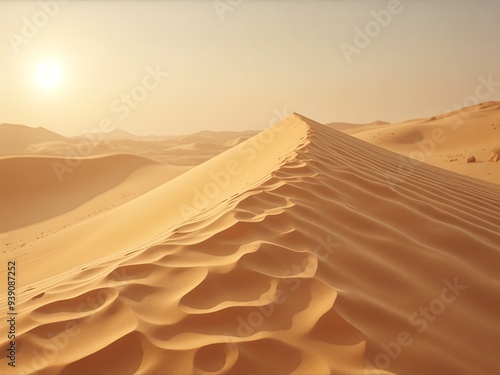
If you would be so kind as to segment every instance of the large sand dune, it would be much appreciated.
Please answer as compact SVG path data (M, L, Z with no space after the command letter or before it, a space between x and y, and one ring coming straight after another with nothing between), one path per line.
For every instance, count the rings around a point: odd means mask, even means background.
M137 198L37 241L29 250L10 251L8 256L19 260L18 368L11 373L74 374L182 374L380 373L425 374L497 374L500 368L497 353L500 342L498 265L500 261L500 193L498 185L482 182L425 164L412 168L401 168L406 158L293 114L279 125L251 138ZM2 335L0 348L5 354L8 344ZM2 294L0 304L5 307L6 295ZM0 330L6 331L6 322L0 323ZM7 369L5 356L0 365Z
M144 189L150 190L168 179L162 171L158 163L148 159L132 155L110 155L100 158L90 158L79 160L77 166L67 164L65 159L50 157L22 157L0 158L0 174L5 182L0 187L0 203L3 215L0 219L0 233L43 221L62 214L81 205L98 196L109 192L119 187L124 191L125 182L142 169L150 170L154 167L158 171L152 175L164 177L155 179L142 179L143 182L150 181L149 185L145 184Z
M355 125L331 124L332 127L384 148L423 162L479 179L500 184L500 162L490 162L493 150L500 148L500 102L489 102L457 110L445 114L427 118L410 120L395 124L374 123L359 126ZM467 159L472 156L477 160L473 163L467 163ZM417 167L418 163L413 162L413 166Z

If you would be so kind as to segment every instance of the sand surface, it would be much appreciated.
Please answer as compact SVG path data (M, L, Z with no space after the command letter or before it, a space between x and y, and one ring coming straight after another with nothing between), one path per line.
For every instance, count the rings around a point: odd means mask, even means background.
M486 181L500 184L500 163L489 163L493 150L500 148L500 102L488 102L428 118L410 120L395 124L379 123L362 125L330 124L331 127L376 145L403 155L415 160L434 165L438 167ZM467 164L467 159L473 156L477 162ZM418 162L412 165L418 168Z
M226 150L200 164L173 169L169 162L125 152L90 156L61 183L54 182L54 173L46 168L57 156L11 156L0 159L0 170L12 177L2 188L2 206L14 219L2 219L1 258L18 260L18 368L11 370L2 356L0 366L11 373L72 374L285 374L359 374L366 373L431 374L497 374L500 368L497 354L500 343L498 265L500 261L500 189L485 171L469 171L472 178L425 163L417 163L386 148L406 152L404 140L414 141L415 130L425 135L434 127L443 126L438 117L425 124L415 121L405 125L370 124L352 136L294 114L281 123L248 139L245 135L219 140ZM476 115L485 130L499 110L492 104L474 110L437 153L446 156L467 146L467 153L492 146L466 123ZM185 142L172 147L193 152L198 147ZM0 348L5 353L9 344L2 334ZM398 143L386 140L391 131L398 135ZM21 238L43 229L45 236ZM2 290L0 306L6 306L6 293ZM8 324L2 319L0 331L5 332ZM7 278L2 267L0 278Z

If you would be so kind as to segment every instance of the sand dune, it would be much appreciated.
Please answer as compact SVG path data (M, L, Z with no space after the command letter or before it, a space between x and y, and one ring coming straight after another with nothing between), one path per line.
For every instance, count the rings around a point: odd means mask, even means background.
M347 134L355 133L361 129L364 131L370 129L374 129L378 128L382 125L388 125L391 123L384 121L378 120L373 122L364 124L360 124L340 122L335 122L324 125L336 130L341 131Z
M389 150L399 153L405 156L449 170L479 179L500 184L500 163L494 163L488 162L495 148L500 148L500 102L489 102L465 108L445 114L422 119L416 119L396 124L363 125L337 129ZM467 163L467 157L475 156L476 163Z
M292 115L280 124L245 141L134 200L36 242L27 253L20 250L8 255L19 259L20 269L18 357L22 372L49 374L129 373L244 374L308 373L497 374L499 369L497 354L500 332L497 322L500 286L497 277L500 258L500 192L497 185L479 181L425 164L413 169L401 168L401 156L341 133L299 115ZM7 351L6 338L2 336L0 350ZM5 331L7 322L0 322L0 330ZM0 302L5 307L4 293Z
M166 166L145 158L132 155L109 155L101 157L83 158L69 168L66 159L62 158L28 156L24 157L0 158L0 174L7 183L0 185L0 204L3 214L0 220L0 233L4 232L3 237L4 253L9 254L18 250L29 251L38 241L55 234L61 230L82 222L115 208L146 193L188 170L189 167Z
M33 128L21 125L9 124L0 124L0 156L5 155L22 155L31 153L30 150L30 146L38 144L44 144L63 143L67 141L67 138L43 128Z
M256 131L202 131L191 135L171 136L140 136L132 134L122 129L118 129L105 133L96 130L90 131L85 134L73 137L65 137L42 128L33 128L21 125L0 124L0 156L54 156L72 159L93 156L104 156L108 154L127 154L145 157L166 165L185 166L195 166L236 145L256 134Z
M65 159L45 157L22 157L0 158L0 174L8 183L0 185L0 203L4 214L0 220L0 231L7 231L45 220L69 211L123 183L131 174L141 168L159 164L147 159L130 155L112 155L102 158L91 158L79 160L77 164L67 164Z

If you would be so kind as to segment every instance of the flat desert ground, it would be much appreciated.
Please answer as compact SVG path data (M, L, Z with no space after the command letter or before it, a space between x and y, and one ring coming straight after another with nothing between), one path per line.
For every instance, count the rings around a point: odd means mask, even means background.
M495 374L500 373L500 298L500 164L494 150L500 148L500 102L490 102L444 114L391 125L382 121L361 125L334 123L324 125L295 113L262 132L203 132L181 137L139 137L120 131L88 137L67 138L44 129L0 124L0 251L2 264L0 279L7 280L7 261L16 260L16 368L8 367L7 283L1 286L0 373L9 374Z

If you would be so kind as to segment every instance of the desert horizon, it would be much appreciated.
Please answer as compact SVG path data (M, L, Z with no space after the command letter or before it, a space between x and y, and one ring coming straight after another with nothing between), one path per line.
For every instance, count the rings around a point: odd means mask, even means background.
M459 375L498 374L500 291L500 88L498 1L259 1L247 0L129 1L99 2L43 0L0 2L2 47L0 105L0 347L0 374L136 375L219 374Z

